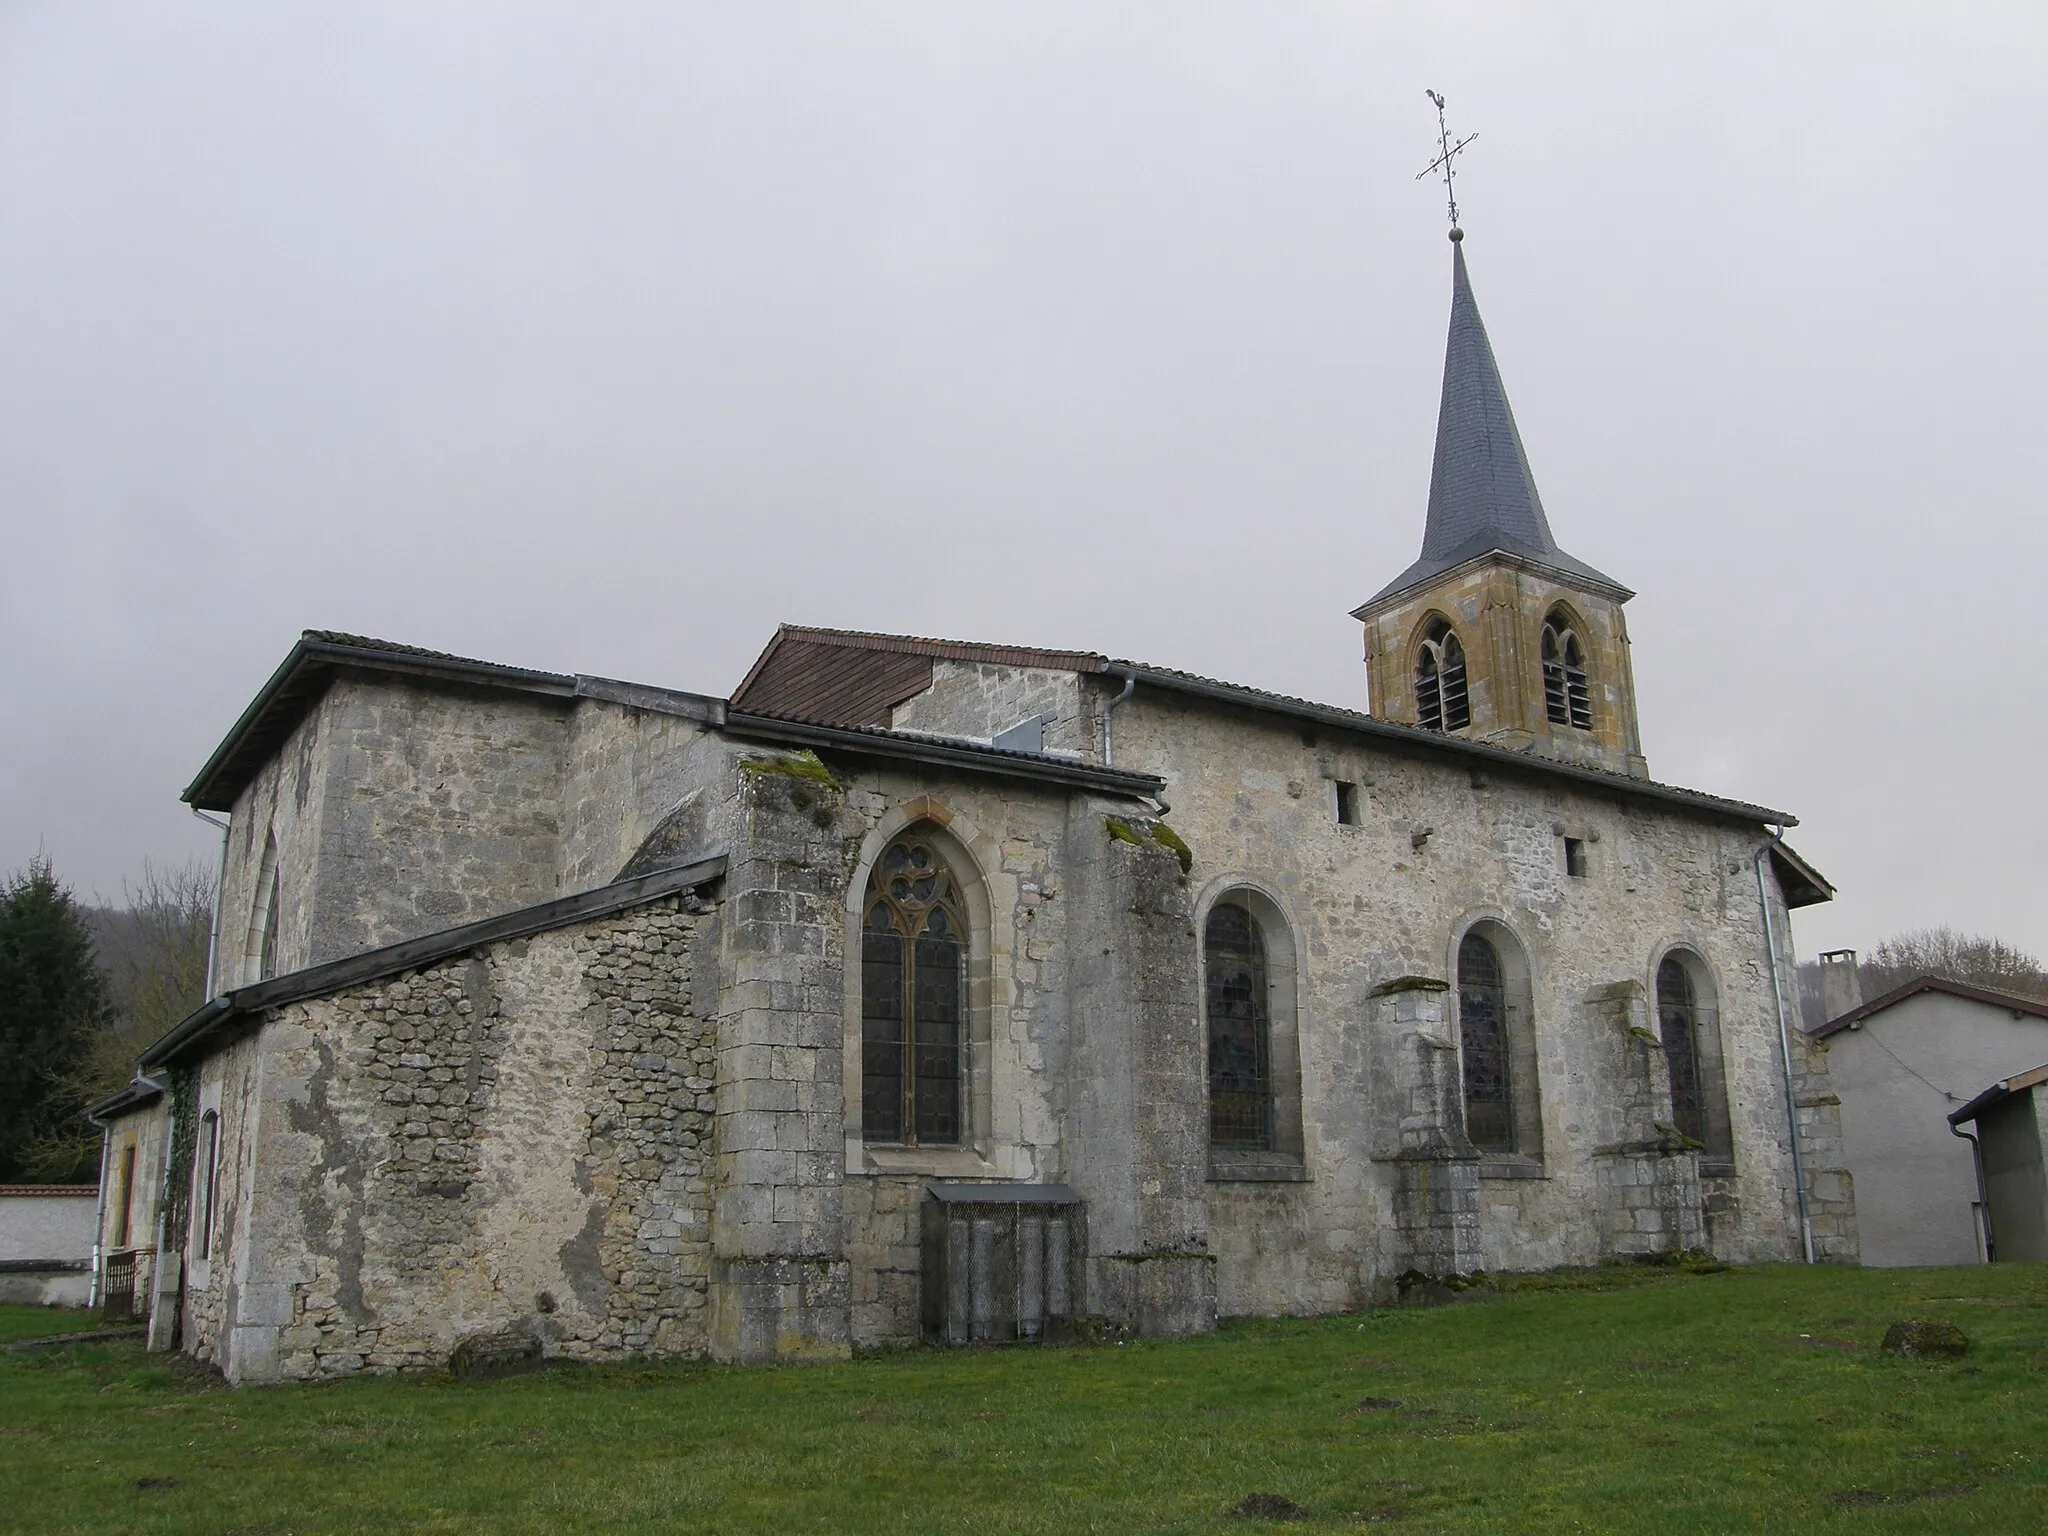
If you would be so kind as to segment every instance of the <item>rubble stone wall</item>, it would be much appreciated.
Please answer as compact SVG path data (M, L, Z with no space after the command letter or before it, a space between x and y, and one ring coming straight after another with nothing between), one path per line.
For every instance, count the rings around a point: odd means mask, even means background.
M687 895L540 934L275 1011L262 1025L259 1125L236 1201L242 1248L221 1304L232 1342L219 1343L220 1323L200 1322L201 1349L241 1381L443 1366L462 1338L511 1329L533 1335L547 1354L589 1359L704 1352L714 1063L710 1002L696 993L717 928L716 910Z

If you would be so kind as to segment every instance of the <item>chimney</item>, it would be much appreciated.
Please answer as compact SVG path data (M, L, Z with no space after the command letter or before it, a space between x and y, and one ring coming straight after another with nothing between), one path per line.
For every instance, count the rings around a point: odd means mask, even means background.
M1855 951L1845 949L1821 953L1819 958L1820 972L1820 992L1824 1021L1831 1022L1861 1006L1864 1002Z

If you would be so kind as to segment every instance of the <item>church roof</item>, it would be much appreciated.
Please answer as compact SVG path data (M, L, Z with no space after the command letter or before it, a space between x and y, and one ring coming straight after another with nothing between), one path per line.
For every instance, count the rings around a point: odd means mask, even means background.
M806 627L782 624L732 696L731 707L742 712L847 727L889 726L892 709L931 687L935 659L1086 673L1101 673L1108 659L1098 654Z
M1612 578L1561 550L1553 537L1471 286L1461 241L1454 244L1452 303L1424 540L1420 558L1358 609L1355 616L1488 553L1502 552L1624 599L1633 594Z

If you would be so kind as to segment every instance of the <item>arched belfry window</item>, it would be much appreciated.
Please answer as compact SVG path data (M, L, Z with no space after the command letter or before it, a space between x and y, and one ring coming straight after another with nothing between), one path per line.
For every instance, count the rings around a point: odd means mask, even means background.
M1458 1003L1466 1135L1481 1152L1512 1152L1516 1150L1512 1052L1510 1048L1508 988L1500 956L1494 945L1479 933L1468 933L1460 944L1458 956Z
M1470 722L1465 655L1461 642L1446 620L1438 618L1430 624L1423 641L1417 663L1416 690L1419 724L1427 729L1446 732L1466 729Z
M1593 722L1583 646L1572 628L1567 613L1558 608L1546 619L1541 640L1541 660L1547 717L1551 724L1591 731Z
M1208 915L1204 943L1211 1146L1270 1151L1274 1145L1271 1043L1271 1000L1265 942L1251 911L1235 902L1219 902Z
M243 958L243 984L251 984L275 976L280 916L278 855L274 834L267 838L257 875L250 925Z
M877 861L867 891L862 924L862 1131L866 1140L907 1145L952 1145L962 1140L963 1031L968 929L958 883L931 842L913 830L892 842Z
M1694 987L1685 967L1676 957L1666 957L1659 966L1656 978L1657 1003L1661 1038L1668 1066L1674 1127L1684 1135L1704 1144L1708 1138L1705 1091L1701 1049L1699 1008Z

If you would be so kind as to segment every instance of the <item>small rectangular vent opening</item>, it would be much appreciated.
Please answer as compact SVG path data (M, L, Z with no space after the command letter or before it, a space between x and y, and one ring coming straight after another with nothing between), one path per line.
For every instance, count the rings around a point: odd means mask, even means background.
M1565 836L1563 842L1565 870L1570 877L1585 877L1588 873L1588 865L1585 840Z
M1336 809L1336 818L1339 825L1354 826L1361 825L1357 785L1353 781L1335 781Z

